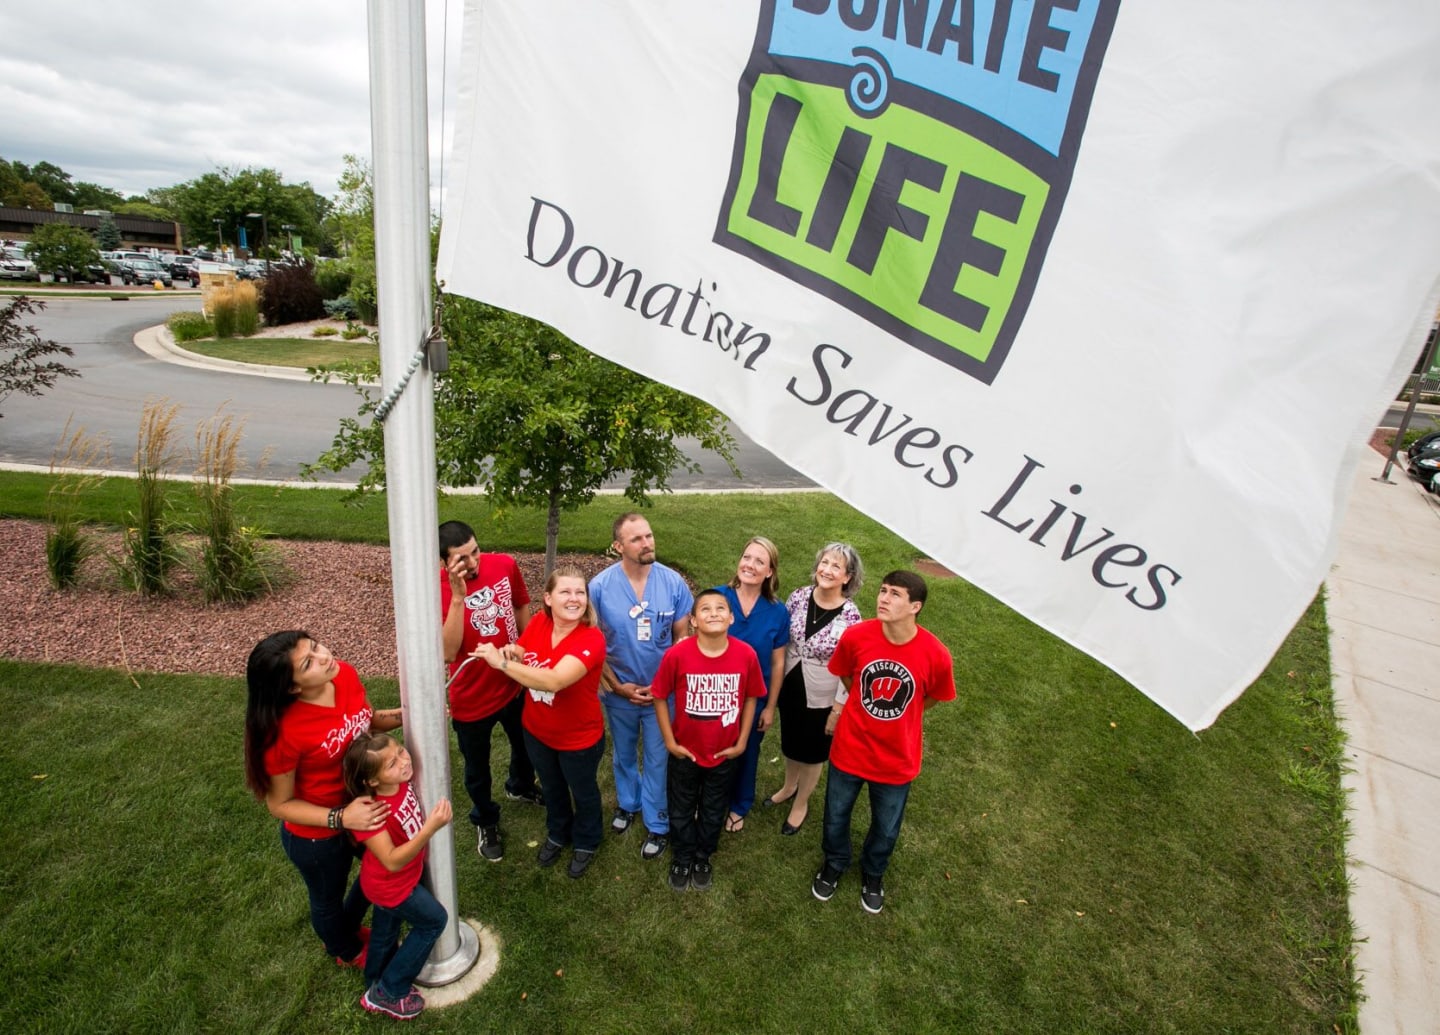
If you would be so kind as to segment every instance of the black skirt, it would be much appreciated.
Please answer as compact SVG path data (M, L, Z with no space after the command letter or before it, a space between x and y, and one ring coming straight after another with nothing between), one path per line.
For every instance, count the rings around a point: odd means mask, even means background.
M812 708L808 706L801 665L796 665L785 675L777 708L780 719L780 734L782 755L789 760L805 764L822 764L827 761L832 738L825 733L825 724L831 711L830 707Z

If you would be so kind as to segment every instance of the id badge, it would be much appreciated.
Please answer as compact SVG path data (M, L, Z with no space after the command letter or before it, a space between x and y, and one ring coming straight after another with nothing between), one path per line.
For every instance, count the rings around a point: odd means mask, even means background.
M651 620L649 616L642 615L637 619L636 628L637 640L640 642L649 642L652 637L652 631Z

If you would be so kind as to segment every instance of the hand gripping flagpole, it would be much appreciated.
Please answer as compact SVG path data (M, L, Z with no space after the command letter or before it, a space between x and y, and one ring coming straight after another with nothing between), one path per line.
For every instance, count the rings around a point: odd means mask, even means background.
M432 372L410 356L416 342L425 342L430 325L429 190L424 0L368 0L377 279L379 299L381 379L387 395L384 443L399 678L406 741L415 759L419 796L427 810L450 793L449 738L445 717L444 665L436 579L438 551ZM425 883L448 914L448 922L418 980L427 985L447 985L469 972L479 955L479 939L470 925L459 922L453 825L443 828L430 843Z

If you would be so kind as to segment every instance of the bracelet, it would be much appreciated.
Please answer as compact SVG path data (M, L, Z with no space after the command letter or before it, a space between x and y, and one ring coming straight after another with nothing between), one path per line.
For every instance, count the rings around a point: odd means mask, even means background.
M500 670L503 671L507 670L508 666L508 657L502 655L502 661L500 666Z
M330 830L343 830L343 807L331 808L327 818L327 824Z

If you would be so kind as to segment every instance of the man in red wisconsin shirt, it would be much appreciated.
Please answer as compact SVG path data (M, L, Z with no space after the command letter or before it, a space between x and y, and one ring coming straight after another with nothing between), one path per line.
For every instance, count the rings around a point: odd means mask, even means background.
M862 874L861 903L866 912L879 913L884 905L883 877L897 840L911 783L921 770L924 712L940 701L955 699L952 655L936 637L916 623L927 596L926 582L914 572L897 570L883 577L877 600L877 618L846 628L827 666L843 683L825 728L832 734L822 835L823 865L812 881L812 894L821 901L830 900L852 859L851 815L862 786L868 785L872 819L860 855Z
M482 641L500 648L517 640L530 618L530 599L515 558L504 554L481 554L470 525L452 520L439 526L440 584L443 647L450 674L449 701L451 718L464 763L464 783L473 804L468 817L478 832L477 852L485 860L498 863L503 857L503 841L499 832L500 808L492 798L491 739L496 723L502 726L511 748L505 791L509 798L544 805L524 742L521 720L522 702L521 689L507 674L469 656Z

